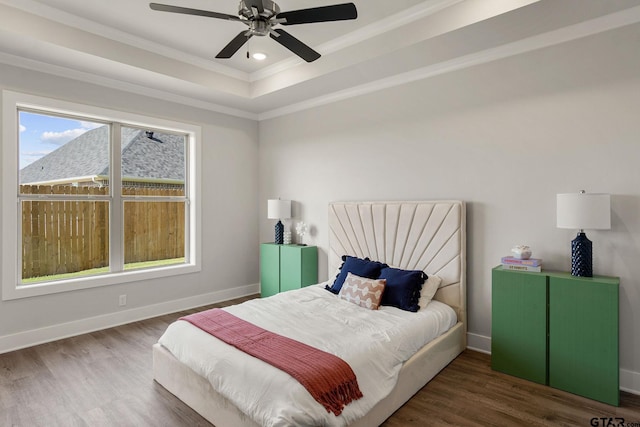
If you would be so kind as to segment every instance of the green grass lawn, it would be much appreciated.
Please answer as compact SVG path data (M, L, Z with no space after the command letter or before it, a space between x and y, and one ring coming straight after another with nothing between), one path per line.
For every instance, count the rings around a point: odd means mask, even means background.
M31 284L46 281L62 280L65 279L80 277L96 275L109 272L109 267L98 268L76 272L45 276L29 278L21 280L23 284ZM164 266L177 264L181 264L185 262L185 258L181 257L182 258L167 259L155 261L148 261L125 264L125 270L130 270Z

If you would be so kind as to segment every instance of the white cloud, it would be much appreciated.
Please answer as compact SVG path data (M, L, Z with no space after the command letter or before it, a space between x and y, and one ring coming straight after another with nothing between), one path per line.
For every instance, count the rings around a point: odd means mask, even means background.
M90 122L86 121L78 121L80 128L70 129L58 132L50 131L43 132L41 138L43 142L51 143L57 145L63 145L72 140L78 137L88 131L105 125L101 123Z
M56 132L48 131L43 133L41 137L42 141L58 145L62 145L85 133L89 129L80 128L76 129L71 129L60 132Z
M24 125L20 124L19 127L19 132L21 133L25 131L26 131L26 127Z
M104 125L103 123L99 123L83 121L79 121L80 124L83 129L89 130L94 129L100 127Z

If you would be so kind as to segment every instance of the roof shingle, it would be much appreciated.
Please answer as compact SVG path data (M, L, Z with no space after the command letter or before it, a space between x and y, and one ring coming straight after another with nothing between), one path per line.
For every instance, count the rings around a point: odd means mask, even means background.
M52 152L20 170L20 183L25 184L52 181L58 181L80 177L109 176L109 154L108 131L109 127L105 125L88 131ZM150 132L132 128L122 127L122 170L123 180L130 179L155 181L161 179L184 181L185 167L184 153L185 149L185 136L155 132Z

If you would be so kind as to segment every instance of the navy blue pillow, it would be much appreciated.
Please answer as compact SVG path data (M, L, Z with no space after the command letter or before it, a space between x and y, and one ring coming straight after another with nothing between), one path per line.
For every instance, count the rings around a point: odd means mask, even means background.
M362 259L355 257L343 255L342 259L344 261L336 278L332 286L326 285L325 289L335 294L338 294L349 272L358 276L373 279L377 278L383 268L388 266L377 261L372 261L368 258Z
M382 298L381 305L391 306L399 308L406 311L417 312L420 308L418 304L422 287L425 281L428 277L423 271L417 270L405 270L387 267L381 270L380 275L376 278L381 279L386 279L386 286Z

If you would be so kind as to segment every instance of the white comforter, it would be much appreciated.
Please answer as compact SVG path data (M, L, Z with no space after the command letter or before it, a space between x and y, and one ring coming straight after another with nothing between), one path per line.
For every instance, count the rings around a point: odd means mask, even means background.
M232 347L185 321L178 321L171 324L159 341L165 347L180 361L208 380L216 391L225 397L256 422L264 426L345 426L363 416L379 401L388 395L394 387L402 364L424 345L448 330L456 323L456 314L447 305L434 301L416 314L389 307L382 307L376 311L365 309L340 299L320 286L313 286L282 293L269 298L252 300L239 305L226 307L226 311L254 324L336 355L346 361L353 369L364 397L347 405L338 418L316 402L303 386L287 374Z

